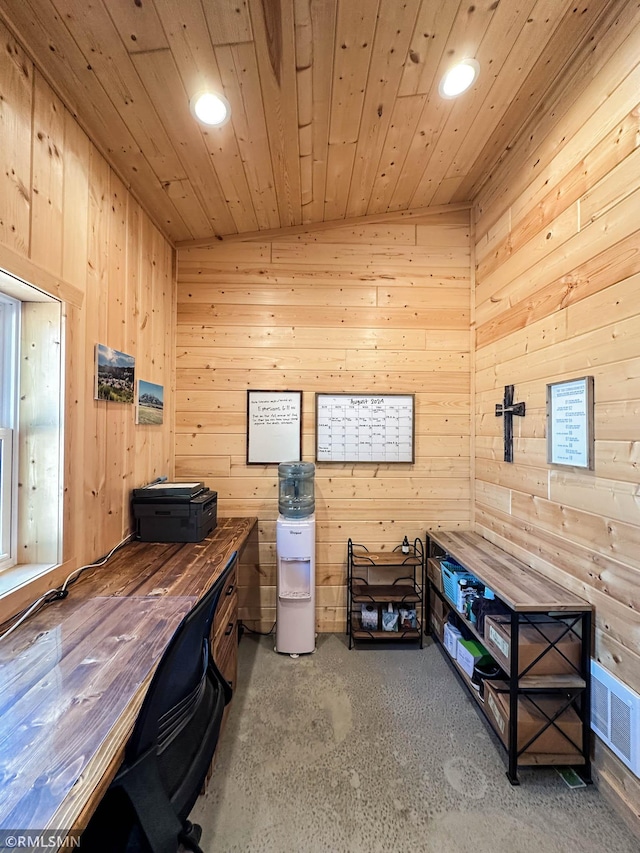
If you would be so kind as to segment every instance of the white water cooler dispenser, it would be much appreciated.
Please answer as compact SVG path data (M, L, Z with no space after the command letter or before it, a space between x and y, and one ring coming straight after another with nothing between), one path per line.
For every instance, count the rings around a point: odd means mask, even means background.
M276 635L275 651L295 656L315 651L315 513L314 484L315 464L307 462L284 462L279 464L279 512L276 530L277 580Z

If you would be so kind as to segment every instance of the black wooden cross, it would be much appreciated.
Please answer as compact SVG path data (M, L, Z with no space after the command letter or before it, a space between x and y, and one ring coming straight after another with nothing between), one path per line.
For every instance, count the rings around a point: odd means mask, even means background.
M509 385L504 387L504 398L502 404L496 404L495 409L495 413L496 417L503 417L504 429L504 462L513 463L513 415L521 416L525 416L525 402L514 403L514 385Z

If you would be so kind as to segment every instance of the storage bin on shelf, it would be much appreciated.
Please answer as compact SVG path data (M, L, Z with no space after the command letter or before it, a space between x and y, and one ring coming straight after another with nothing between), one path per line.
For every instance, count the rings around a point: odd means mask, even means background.
M445 623L443 635L443 643L450 656L455 660L457 656L458 640L462 637L460 630L449 623Z
M441 564L443 557L435 557L431 556L426 562L427 575L430 582L439 592L443 592L443 582Z
M457 650L456 659L465 673L471 678L473 675L475 665L481 662L488 663L492 660L485 649L482 644L475 640L467 640L460 637L457 644Z
M580 753L582 742L582 723L575 710L570 706L561 710L566 704L566 700L554 693L539 693L531 698L525 695L518 696L517 749L519 751L526 747L525 754L541 754L563 756L574 758ZM504 744L509 747L509 729L510 709L509 686L506 682L486 680L485 685L485 705L488 715ZM550 718L555 718L553 724L548 725Z
M470 573L462 566L450 560L442 560L441 565L443 586L443 590L448 599L456 606L458 589L460 580L475 581L477 580L474 575Z
M529 616L530 622L521 622L518 633L518 673L526 671L526 675L576 674L580 668L582 643L580 638L573 633L562 620L542 615L538 617ZM511 622L509 616L493 615L486 617L484 627L484 638L487 649L506 671L510 671L511 659ZM558 644L553 648L552 643Z

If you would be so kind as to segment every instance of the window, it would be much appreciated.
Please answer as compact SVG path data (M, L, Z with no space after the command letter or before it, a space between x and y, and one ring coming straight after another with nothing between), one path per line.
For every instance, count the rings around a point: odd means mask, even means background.
M0 293L0 570L16 562L16 485L15 454L18 377L18 348L19 302Z
M57 300L0 269L0 597L32 580L60 562L62 547L62 439L63 411L62 304Z

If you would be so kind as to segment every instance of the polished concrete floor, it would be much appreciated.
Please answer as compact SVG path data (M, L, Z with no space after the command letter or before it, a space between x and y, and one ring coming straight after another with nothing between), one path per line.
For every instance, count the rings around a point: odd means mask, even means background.
M429 641L424 649L370 648L348 651L344 635L319 635L317 653L295 659L273 653L273 639L244 635L239 650L239 685L208 792L196 805L192 817L203 826L203 849L208 853L381 853L385 851L420 851L438 853L638 853L640 844L593 786L571 791L553 769L521 770L521 786L512 788L505 775L503 753L479 716L473 703L447 666L440 650Z

